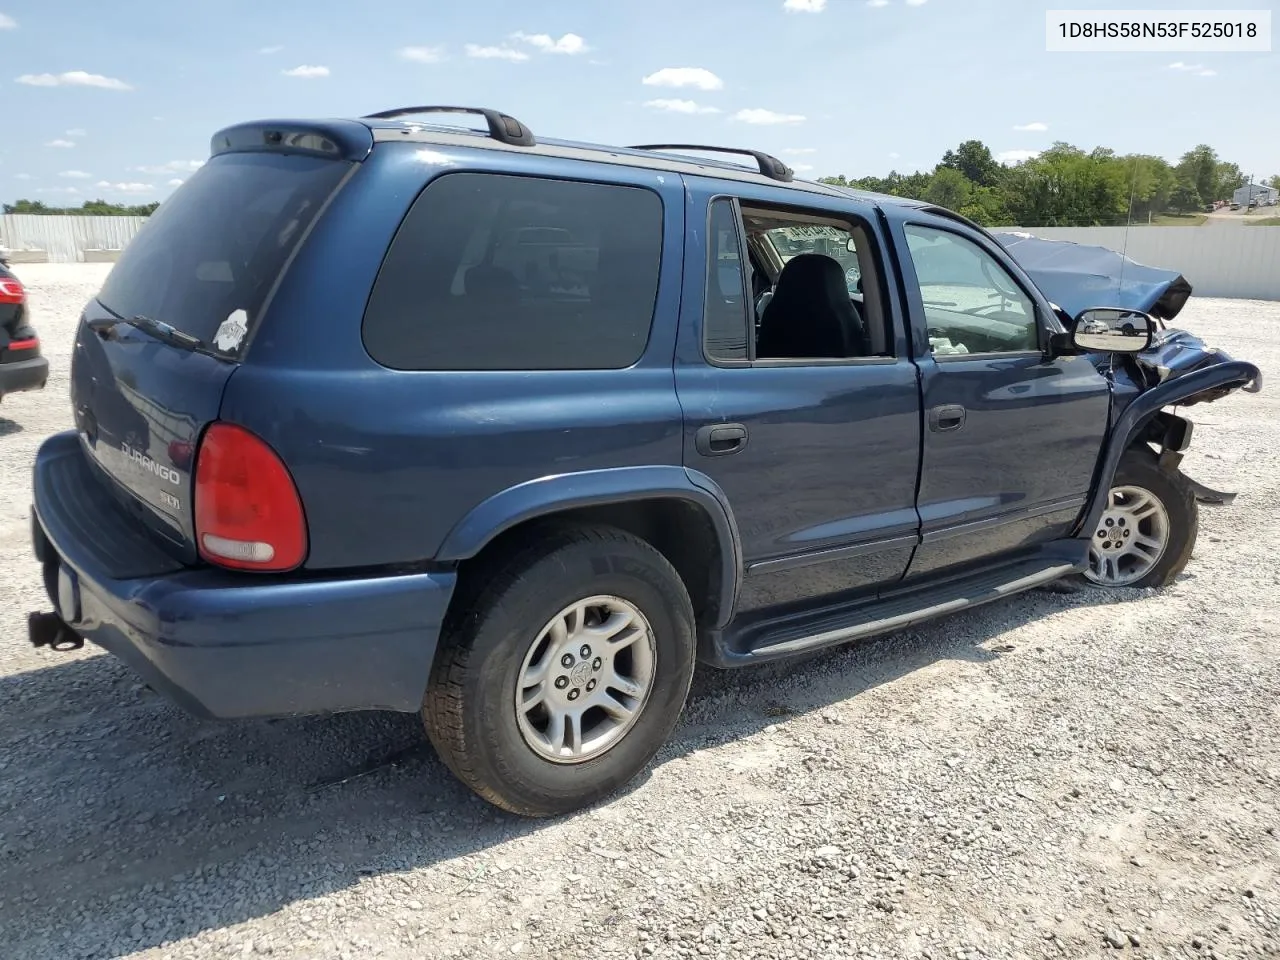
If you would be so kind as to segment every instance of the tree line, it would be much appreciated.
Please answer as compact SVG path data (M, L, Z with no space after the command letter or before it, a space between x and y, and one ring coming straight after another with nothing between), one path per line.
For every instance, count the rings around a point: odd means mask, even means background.
M158 208L159 201L136 205L128 205L109 203L101 199L85 201L80 207L51 207L40 201L21 199L11 204L3 204L3 213L9 214L57 215L64 216L148 216Z
M822 182L924 200L953 210L985 226L1086 226L1152 222L1159 217L1184 215L1230 199L1233 192L1248 183L1248 176L1234 163L1222 160L1210 146L1202 144L1184 154L1175 165L1154 155L1134 154L1120 155L1102 146L1088 152L1062 141L1037 156L1011 166L1001 165L982 141L969 140L946 152L933 171L860 178L825 177ZM1280 174L1268 181L1280 190Z

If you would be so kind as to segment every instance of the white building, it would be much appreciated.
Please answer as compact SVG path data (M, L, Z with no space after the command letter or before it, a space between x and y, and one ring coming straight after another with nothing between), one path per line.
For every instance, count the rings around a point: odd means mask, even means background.
M1260 204L1275 203L1280 195L1280 191L1273 187L1255 184L1249 184L1236 190L1233 195L1232 202L1244 206L1256 201Z

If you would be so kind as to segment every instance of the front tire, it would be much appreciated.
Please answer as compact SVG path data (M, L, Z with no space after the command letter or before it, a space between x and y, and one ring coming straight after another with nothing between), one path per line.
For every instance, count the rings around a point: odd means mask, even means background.
M1166 586L1180 574L1190 559L1198 533L1198 508L1194 492L1180 472L1162 470L1157 460L1148 450L1128 451L1121 460L1113 479L1106 507L1090 538L1089 567L1083 575L1086 580L1099 586L1140 588Z
M671 564L647 542L614 528L560 528L496 565L445 628L422 711L427 734L444 762L461 781L490 803L520 815L538 817L567 813L601 800L635 777L647 765L670 734L684 706L694 671L695 640L694 615L686 588Z

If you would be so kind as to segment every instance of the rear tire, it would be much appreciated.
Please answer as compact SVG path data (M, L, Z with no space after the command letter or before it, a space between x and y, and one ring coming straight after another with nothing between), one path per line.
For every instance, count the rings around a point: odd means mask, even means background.
M1124 454L1113 478L1107 504L1096 528L1090 532L1090 568L1082 575L1086 581L1099 586L1140 588L1166 586L1180 574L1190 559L1198 534L1198 508L1194 491L1180 472L1161 469L1155 456L1145 449L1133 449Z
M427 734L445 764L463 783L492 804L523 816L540 817L566 813L594 803L631 781L651 760L673 729L685 704L695 665L694 615L687 590L671 563L647 542L614 528L558 528L484 572L485 584L462 598L443 633L422 711Z

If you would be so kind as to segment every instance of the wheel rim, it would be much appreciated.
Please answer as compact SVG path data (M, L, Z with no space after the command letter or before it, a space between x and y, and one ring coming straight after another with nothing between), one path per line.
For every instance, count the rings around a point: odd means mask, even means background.
M1085 575L1093 582L1107 586L1125 586L1136 582L1148 574L1162 558L1169 543L1170 525L1167 510L1156 496L1144 488L1127 485L1113 488L1110 492L1107 505L1090 542L1090 566Z
M598 757L618 743L638 720L653 687L657 646L650 622L632 603L614 596L595 596L572 603L544 625L524 658L516 683L514 703L519 729L527 745L542 758L556 763L577 764Z

